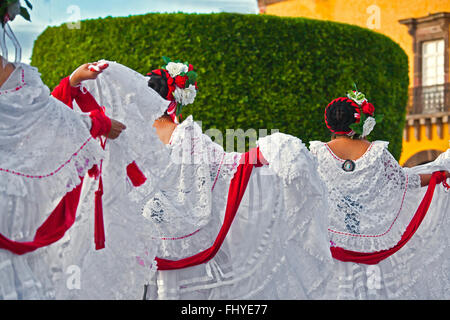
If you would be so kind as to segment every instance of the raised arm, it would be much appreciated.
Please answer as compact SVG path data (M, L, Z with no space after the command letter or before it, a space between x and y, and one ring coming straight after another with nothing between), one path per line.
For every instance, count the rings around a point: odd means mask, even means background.
M102 107L97 102L93 96L87 91L83 91L80 85L82 81L86 80L95 79L104 69L104 68L97 71L90 68L91 64L84 64L75 70L70 77L67 77L61 80L60 84L53 90L52 95L56 98L64 103L71 108L73 108L73 100L75 100L80 108L84 112L89 112L92 123L91 130L92 137L96 137L101 135L106 136L111 139L116 139L126 127L120 122L109 118L105 115Z

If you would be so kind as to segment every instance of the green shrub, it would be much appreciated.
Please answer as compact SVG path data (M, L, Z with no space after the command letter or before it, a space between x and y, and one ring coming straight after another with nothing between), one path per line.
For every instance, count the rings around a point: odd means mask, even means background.
M276 129L299 137L306 143L311 140L329 140L330 135L324 124L323 115L325 106L334 98L345 95L355 81L358 87L375 106L377 112L385 115L383 123L376 126L370 138L390 141L390 150L398 160L400 154L408 91L408 65L407 56L400 47L386 36L352 25L301 18L284 18L266 15L214 14L157 14L81 21L81 29L70 29L65 25L47 28L35 42L31 64L39 68L45 83L50 87L56 86L63 77L68 75L82 63L104 59L116 61L144 74L162 65L162 56L188 61L194 65L199 76L199 90L195 104L184 107L184 118L192 113L195 119L202 121L204 129L217 128L225 133L225 128L242 129L256 128Z

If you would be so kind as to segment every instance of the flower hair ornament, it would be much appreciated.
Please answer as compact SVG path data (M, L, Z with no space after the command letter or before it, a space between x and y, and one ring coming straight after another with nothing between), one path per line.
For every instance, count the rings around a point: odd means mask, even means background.
M169 58L163 57L165 65L158 69L154 70L147 74L147 76L158 75L162 77L167 81L168 91L166 99L172 101L168 108L167 112L171 118L176 123L178 124L177 117L181 115L182 109L185 106L194 102L197 92L197 73L193 70L193 66L187 62L182 62L179 60L173 61Z
M358 91L355 84L355 90L352 90L347 93L347 97L355 102L358 106L357 111L355 114L356 122L349 126L355 134L359 134L363 138L368 136L372 131L375 125L383 120L384 115L375 115L375 108L372 104L368 102L364 94Z
M325 110L325 122L327 126L330 131L336 134L345 135L352 137L356 134L363 138L368 136L372 131L375 125L383 120L383 115L375 115L375 108L373 104L369 103L364 94L358 91L355 84L355 90L351 90L347 92L347 97L342 97L335 99L331 102L330 102ZM350 104L354 109L354 115L355 121L348 125L350 131L335 131L329 124L327 120L327 109L335 103L341 101L346 102Z

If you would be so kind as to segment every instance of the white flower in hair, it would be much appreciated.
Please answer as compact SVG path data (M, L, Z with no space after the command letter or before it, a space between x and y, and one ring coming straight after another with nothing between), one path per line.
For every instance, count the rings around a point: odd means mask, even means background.
M173 62L169 62L166 66L165 68L169 73L172 78L174 78L182 73L182 72L187 73L188 71L188 66L182 63Z
M175 100L179 103L184 106L193 103L195 99L197 91L194 85L190 84L188 88L184 88L184 89L177 87L176 87L174 92L173 93Z
M376 124L376 122L375 118L371 117L368 117L364 122L363 127L363 131L361 135L361 137L365 137L369 135L373 129Z

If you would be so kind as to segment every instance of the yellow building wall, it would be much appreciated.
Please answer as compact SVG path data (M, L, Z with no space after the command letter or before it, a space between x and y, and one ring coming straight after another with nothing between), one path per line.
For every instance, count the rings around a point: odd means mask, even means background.
M265 14L294 17L305 17L315 19L332 21L357 25L386 35L399 44L408 56L409 62L410 87L412 87L414 54L413 49L413 38L408 32L407 26L400 24L398 20L423 17L438 12L450 12L450 0L289 0L266 6ZM449 148L450 137L447 123L444 127L444 139L439 139L435 133L430 141L425 134L426 127L421 128L421 141L415 140L414 131L410 132L410 141L403 141L403 151L399 162L402 164L413 155L420 151L433 149L444 151ZM436 129L433 125L433 134Z
M422 151L431 150L437 150L443 152L447 150L450 146L449 123L442 125L443 134L443 138L440 138L437 131L436 125L433 124L431 127L431 140L427 136L427 130L426 126L420 126L420 140L416 140L415 129L413 125L407 128L409 137L408 141L404 140L403 139L402 152L399 162L402 165L410 158L417 153Z

